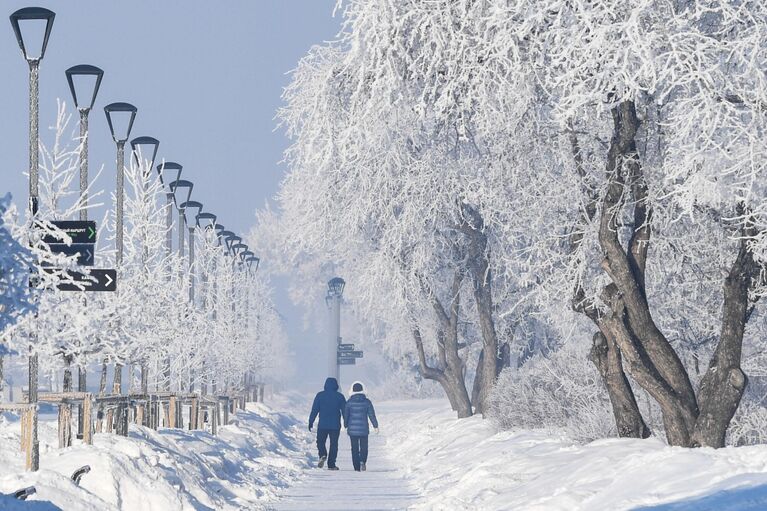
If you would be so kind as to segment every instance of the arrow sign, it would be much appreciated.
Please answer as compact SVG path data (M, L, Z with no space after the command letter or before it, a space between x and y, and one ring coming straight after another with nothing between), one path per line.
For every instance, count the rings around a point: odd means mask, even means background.
M339 344L338 347L338 351L350 351L354 350L354 344Z
M95 221L53 221L52 224L57 228L63 231L72 239L72 243L80 244L85 243L95 243L97 234ZM46 234L43 238L43 242L48 244L57 243L62 243L68 241L53 234Z
M356 365L356 359L351 357L338 357L337 361L339 365Z
M70 245L58 244L50 244L51 252L64 254L69 256L76 255L78 256L77 263L82 266L93 266L94 262L94 245L89 243L83 244L74 244Z
M94 269L89 271L89 275L75 271L67 271L68 276L75 282L71 283L67 282L62 282L57 284L57 288L62 291L110 292L116 291L117 281L116 270L112 269Z

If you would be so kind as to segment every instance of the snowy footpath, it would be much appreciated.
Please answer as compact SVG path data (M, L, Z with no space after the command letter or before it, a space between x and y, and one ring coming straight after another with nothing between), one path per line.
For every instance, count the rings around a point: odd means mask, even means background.
M349 436L343 430L339 440L338 471L315 468L308 470L303 481L289 489L283 496L282 500L273 507L278 511L396 510L407 509L416 503L418 495L408 482L409 478L398 461L391 455L390 440L383 432L379 435L373 434L369 437L369 455L366 472L355 472L352 465ZM377 408L377 415L384 417L390 415L388 406L384 405Z
M19 424L12 416L0 416L0 510L153 511L263 509L321 511L413 509L418 510L644 511L767 511L767 445L714 450L670 448L660 440L603 439L580 446L560 435L542 431L494 432L490 424L478 417L457 420L445 401L431 400L376 403L382 435L371 435L367 473L352 471L348 437L342 432L338 463L340 472L317 468L313 434L306 430L307 406L303 399L275 400L273 408L253 404L215 437L205 432L164 429L157 432L132 425L129 438L98 434L92 447L78 444L63 450L52 447L56 440L55 422L45 419L41 424L41 471L24 473L18 448ZM24 503L2 495L33 484L38 492ZM68 478L76 468L88 464L92 468L78 486Z

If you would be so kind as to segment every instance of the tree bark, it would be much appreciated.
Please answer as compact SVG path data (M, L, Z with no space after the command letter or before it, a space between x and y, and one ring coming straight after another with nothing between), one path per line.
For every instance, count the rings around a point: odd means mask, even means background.
M468 267L473 286L474 297L479 317L479 323L483 341L483 350L486 356L481 359L481 371L478 367L478 373L481 377L478 396L474 403L476 411L484 416L490 393L495 383L498 372L498 340L493 317L492 282L492 276L489 264L489 249L482 216L476 209L467 204L462 204L462 211L463 221L460 228L470 239L469 250L467 255Z
M640 124L632 101L623 101L613 109L614 130L607 159L608 186L602 204L599 228L599 239L604 255L602 266L617 288L613 302L621 310L612 309L615 331L632 352L633 363L642 367L630 366L631 372L639 384L659 400L670 445L690 446L690 437L698 412L696 398L686 370L676 353L655 323L650 312L644 287L644 263L650 238L649 219L651 214L646 205L646 190L636 149L635 137ZM634 232L627 251L619 240L617 217L625 203L624 188L628 178L634 197ZM622 353L627 353L621 344Z
M647 438L652 433L644 421L624 369L620 349L615 340L602 323L603 317L593 303L587 303L582 287L578 286L575 291L572 305L574 310L587 316L600 331L594 334L592 347L589 359L595 364L609 396L618 434L620 437L635 438ZM598 196L593 190L584 190L588 199L581 218L583 226L594 220L597 212ZM577 173L583 180L586 176L580 146L575 132L571 130L569 137ZM576 229L570 239L571 249L574 253L579 247L583 238L582 230ZM644 259L639 258L640 267L644 272ZM646 247L644 252L637 254L646 256Z
M743 230L738 254L724 283L724 300L721 331L719 343L701 382L698 395L700 410L692 437L692 446L724 447L727 428L739 405L748 380L740 366L743 337L749 314L749 291L753 280L758 277L760 268L754 259L747 237L755 235L748 229Z
M611 403L619 437L632 438L648 438L651 432L645 423L638 407L633 391L623 370L620 352L614 340L607 338L601 331L594 334L592 348L590 354L590 359L597 368L607 389Z

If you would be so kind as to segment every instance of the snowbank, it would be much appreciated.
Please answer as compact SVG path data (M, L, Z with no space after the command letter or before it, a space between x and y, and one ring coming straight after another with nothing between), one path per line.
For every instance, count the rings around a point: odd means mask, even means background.
M509 510L697 510L767 510L767 445L712 450L672 448L655 438L647 440L605 439L582 445L541 432L525 431L495 433L488 422L478 418L457 420L443 401L400 401L380 404L379 418L386 433L391 455L401 462L411 483L424 495L417 509L482 510L504 509Z
M24 503L0 497L0 509L88 511L120 510L133 511L208 509L257 509L274 499L278 490L287 486L301 475L302 469L307 466L306 447L303 434L293 416L275 412L262 404L248 404L248 411L240 412L230 425L220 428L218 437L199 431L172 429L153 430L131 425L129 438L103 434L96 435L93 447L80 444L64 450L56 448L55 421L41 421L41 470L33 474L24 472L19 451L19 423L9 415L0 427L0 493L7 494L26 486L36 486L37 494ZM69 478L74 470L86 464L91 466L91 472L83 477L79 488Z

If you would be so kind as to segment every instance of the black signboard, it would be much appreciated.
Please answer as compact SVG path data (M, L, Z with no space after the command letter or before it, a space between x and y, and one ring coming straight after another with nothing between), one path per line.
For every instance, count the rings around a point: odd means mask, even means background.
M52 224L65 233L71 238L72 243L80 244L85 243L95 243L97 234L95 221L53 221ZM43 238L43 242L48 244L57 243L63 243L67 241L53 234L46 234Z
M93 244L87 243L85 244L74 244L70 245L60 244L49 244L50 248L53 253L61 253L69 256L76 255L78 256L77 263L82 266L94 266L94 256L95 252Z
M116 270L112 269L94 269L89 271L89 275L75 271L66 271L67 275L75 282L61 282L57 284L57 288L62 291L110 292L116 291L117 281Z
M356 365L356 359L351 357L338 357L337 361L339 365Z
M354 344L339 344L338 347L338 351L350 351L354 350Z

